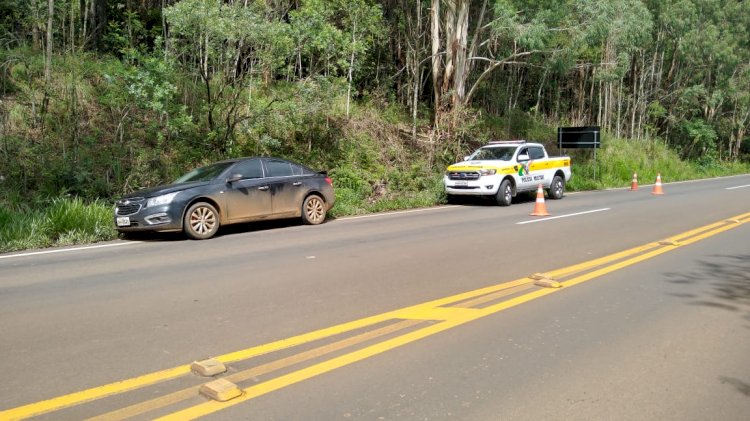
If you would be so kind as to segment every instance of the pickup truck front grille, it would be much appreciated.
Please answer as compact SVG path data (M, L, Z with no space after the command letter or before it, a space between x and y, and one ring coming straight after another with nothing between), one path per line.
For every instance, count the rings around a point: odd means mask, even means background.
M448 176L450 180L476 180L480 178L479 172L467 171L453 171L449 172Z

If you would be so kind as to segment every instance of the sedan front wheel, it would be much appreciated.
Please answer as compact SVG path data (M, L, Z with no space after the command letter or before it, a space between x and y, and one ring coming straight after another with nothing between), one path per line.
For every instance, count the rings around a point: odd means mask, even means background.
M211 238L218 231L220 224L218 213L216 209L210 204L203 202L199 202L192 205L188 210L185 217L183 225L185 234L192 239L199 240Z

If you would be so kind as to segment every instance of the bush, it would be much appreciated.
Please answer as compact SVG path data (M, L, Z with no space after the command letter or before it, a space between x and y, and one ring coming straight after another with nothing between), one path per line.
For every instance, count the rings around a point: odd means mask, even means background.
M7 207L0 207L0 252L84 243L90 243L113 239L117 236L112 219L112 208L102 201L96 200L90 203L85 203L81 198L55 198L45 207L30 211L23 209L14 210Z

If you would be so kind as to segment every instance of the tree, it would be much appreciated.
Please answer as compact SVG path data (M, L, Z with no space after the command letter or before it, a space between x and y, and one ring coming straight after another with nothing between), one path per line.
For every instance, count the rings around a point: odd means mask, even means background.
M184 0L163 10L171 29L170 45L179 61L188 72L198 75L205 89L206 119L214 148L221 153L226 152L233 141L237 124L252 116L243 113L241 106L246 97L244 89L249 88L249 79L259 74L269 84L273 74L289 55L290 41L281 21L267 21L263 1L258 0L250 2L227 4L218 1Z

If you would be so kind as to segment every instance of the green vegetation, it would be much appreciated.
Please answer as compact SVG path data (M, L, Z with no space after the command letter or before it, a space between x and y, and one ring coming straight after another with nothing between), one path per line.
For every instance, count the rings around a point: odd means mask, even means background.
M79 198L56 198L46 203L41 203L31 207L22 206L12 210L0 205L0 251L8 251L96 242L115 238L116 234L112 221L112 207L99 199L88 203Z
M570 191L590 190L630 186L633 173L637 173L639 184L654 184L657 174L661 174L663 183L750 173L750 165L746 163L721 161L717 160L696 162L681 160L676 152L657 140L642 140L636 141L612 138L605 136L601 147L594 162L591 151L573 153L573 177L566 188Z
M662 142L651 140L634 141L605 137L595 163L589 151L573 153L573 177L566 188L571 191L624 187L630 186L633 172L637 172L641 184L652 184L659 172L666 183L676 181L750 173L750 165L746 163L717 161L699 163L683 161ZM111 240L117 237L112 220L112 205L100 199L88 203L79 198L62 197L30 205L18 203L13 209L0 203L0 252ZM337 203L329 215L335 217L433 206L445 203L441 170L431 168L424 162L410 165L406 172L382 167L365 171L343 164L330 172L335 180Z
M595 164L589 151L574 151L574 175L569 190L627 186L635 170L645 185L660 171L665 181L748 172L750 119L750 2L731 0L577 0L571 1L485 0L171 0L152 2L92 0L0 0L0 251L113 238L108 208L114 198L126 192L170 181L192 167L231 156L276 155L330 171L337 190L336 216L429 205L443 201L440 177L446 165L491 138L522 138L553 142L556 126L599 125L605 136Z

